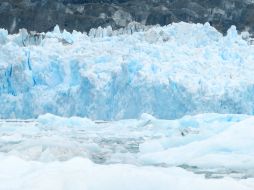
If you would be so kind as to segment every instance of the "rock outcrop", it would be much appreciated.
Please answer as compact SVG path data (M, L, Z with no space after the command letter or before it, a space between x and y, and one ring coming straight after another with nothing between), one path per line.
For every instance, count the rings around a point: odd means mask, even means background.
M105 27L110 25L114 29L124 27L129 23L133 21L148 25L152 25L156 24L165 25L175 22L183 21L187 22L200 23L208 22L224 34L231 25L235 25L239 31L247 30L252 33L254 32L254 0L2 0L0 3L0 28L6 28L11 33L15 33L21 28L27 28L28 30L42 32L52 30L57 23L61 29L85 31L88 31L92 28L96 28L100 26Z

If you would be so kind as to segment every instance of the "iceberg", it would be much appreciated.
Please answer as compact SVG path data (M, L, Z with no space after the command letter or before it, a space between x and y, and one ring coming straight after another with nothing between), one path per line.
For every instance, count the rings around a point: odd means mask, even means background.
M240 114L254 114L253 88L254 80L253 76L254 66L254 46L249 44L237 31L235 27L230 28L227 35L223 36L208 24L190 24L181 22L162 27L158 26L146 27L132 22L127 28L114 31L110 27L94 29L87 34L74 31L70 33L66 31L61 32L58 26L51 32L39 34L29 34L24 31L10 36L6 30L0 29L0 118L36 118L40 115L48 113L66 117L74 116L85 117L95 120L112 120L138 118L143 113L148 113L158 118L165 119L175 119L180 118L187 114L191 115L210 112Z

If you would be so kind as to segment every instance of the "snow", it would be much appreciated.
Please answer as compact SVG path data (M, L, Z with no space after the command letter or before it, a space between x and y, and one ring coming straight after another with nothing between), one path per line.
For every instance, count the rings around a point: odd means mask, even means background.
M0 30L0 118L35 118L42 114L50 113L62 116L77 116L107 120L137 118L143 113L148 113L158 118L169 119L180 118L187 114L195 114L209 112L243 114L253 114L254 110L253 88L254 80L253 76L254 66L254 46L250 45L243 39L245 35L238 35L235 27L229 28L228 35L223 36L207 23L203 25L199 24L178 23L162 27L157 26L148 27L132 23L127 28L114 31L109 27L104 29L100 28L91 30L89 35L74 31L70 33L66 31L61 32L59 27L55 27L54 31L43 34L29 34L24 31L14 35L8 35L6 30Z

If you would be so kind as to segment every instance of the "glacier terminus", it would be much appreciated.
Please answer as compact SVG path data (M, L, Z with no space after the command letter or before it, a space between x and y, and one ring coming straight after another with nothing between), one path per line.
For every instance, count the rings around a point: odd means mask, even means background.
M7 30L0 28L0 190L135 190L254 190L254 48L252 36L247 32L238 32L236 26L231 26L224 36L208 23L198 24L180 22L162 26L146 26L132 21L126 28L114 30L110 27L91 29L89 33L75 31L69 32L56 26L53 31L43 33L29 32L22 28L18 34L9 34Z

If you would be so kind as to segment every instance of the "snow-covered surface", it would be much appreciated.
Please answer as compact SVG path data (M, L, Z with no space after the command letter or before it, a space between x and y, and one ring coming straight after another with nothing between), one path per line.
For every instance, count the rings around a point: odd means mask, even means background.
M83 189L94 190L105 189L112 190L117 189L162 190L172 188L179 190L193 189L198 190L223 190L227 189L234 190L253 190L254 184L254 116L240 115L203 114L194 116L188 116L175 120L159 120L148 114L144 114L137 120L123 120L111 122L97 121L77 117L67 118L46 114L35 120L0 120L0 190L28 189L35 190L62 190Z
M76 32L71 33L61 32L57 26L53 32L42 34L35 34L28 36L24 30L15 35L8 35L7 30L0 30L0 118L33 118L46 113L51 113L63 116L83 116L93 119L103 119L107 120L118 119L137 118L143 113L148 113L160 118L168 119L179 118L187 114L194 114L208 112L254 114L253 86L254 82L253 72L254 68L254 46L248 45L237 32L234 26L229 29L227 36L223 36L208 24L195 24L179 23L162 27L138 28L134 25L130 30L114 32L111 28L92 30L89 35Z

